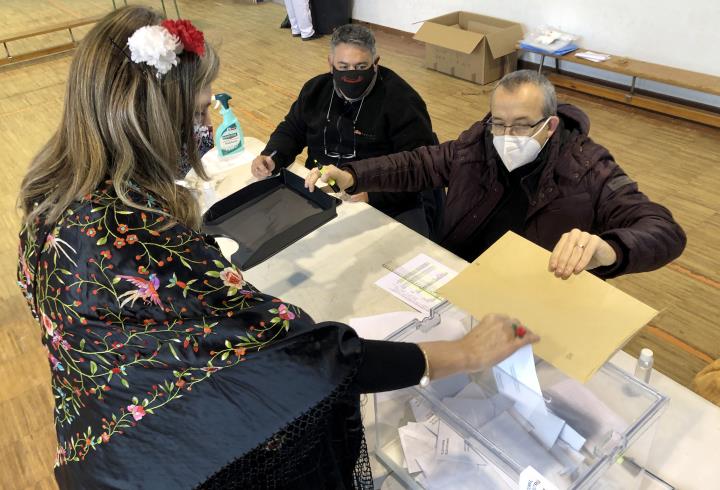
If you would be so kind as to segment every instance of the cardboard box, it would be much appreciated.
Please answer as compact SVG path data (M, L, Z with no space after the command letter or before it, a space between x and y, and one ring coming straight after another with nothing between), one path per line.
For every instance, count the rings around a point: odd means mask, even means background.
M463 11L458 11L425 21L413 38L423 42L426 46L426 67L444 73L483 85L498 80L505 74L515 70L517 63L517 44L524 36L522 25L513 22Z

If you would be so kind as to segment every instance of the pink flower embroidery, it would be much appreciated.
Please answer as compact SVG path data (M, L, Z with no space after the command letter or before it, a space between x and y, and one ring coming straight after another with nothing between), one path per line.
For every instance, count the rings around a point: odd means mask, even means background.
M52 344L53 348L57 350L59 346L61 346L66 350L70 350L71 346L70 345L67 341L63 339L62 335L58 332L57 331L53 333L52 342Z
M52 321L49 316L48 317L45 313L41 313L41 315L42 323L46 330L47 334L52 336L54 331L54 325Z
M231 267L227 267L222 271L220 273L220 278L223 282L225 286L229 287L236 288L242 287L245 283L244 279L240 272L235 269Z
M59 361L53 354L48 352L48 356L52 366L52 370L55 371L63 371L65 370L63 366Z
M135 421L138 421L142 419L146 414L144 407L137 405L129 405L128 404L127 409L132 415Z
M289 311L286 305L285 304L281 304L278 308L278 315L281 319L286 320L292 320L295 318L295 314L293 312Z
M20 262L23 274L24 274L26 282L25 281L26 286L30 286L31 285L33 280L32 275L29 268L28 268L24 255L20 249Z

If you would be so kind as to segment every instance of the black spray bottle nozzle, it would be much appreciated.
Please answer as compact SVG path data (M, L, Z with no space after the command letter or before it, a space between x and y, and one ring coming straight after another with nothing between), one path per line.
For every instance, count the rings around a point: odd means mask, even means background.
M221 103L224 109L229 109L229 102L232 98L229 94L225 93L218 93L213 96L213 100L217 101L214 107L215 107L216 110Z

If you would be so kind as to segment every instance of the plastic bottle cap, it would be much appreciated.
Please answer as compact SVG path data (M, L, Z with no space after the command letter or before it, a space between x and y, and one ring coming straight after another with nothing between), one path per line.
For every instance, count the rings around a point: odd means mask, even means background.
M653 352L652 350L647 348L642 348L640 354L640 359L646 361L652 360L653 358Z

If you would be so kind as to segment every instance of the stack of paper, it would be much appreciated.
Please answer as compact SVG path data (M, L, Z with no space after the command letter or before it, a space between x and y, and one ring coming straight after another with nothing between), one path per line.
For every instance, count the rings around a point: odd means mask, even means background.
M441 304L445 300L436 293L437 289L447 283L456 276L457 272L424 254L420 254L398 268L392 268L391 272L376 282L377 285L415 309L427 317L431 309Z
M551 28L551 27L542 26L528 33L526 37L520 42L520 47L524 49L546 53L556 55L562 55L579 48L575 43L577 36Z

